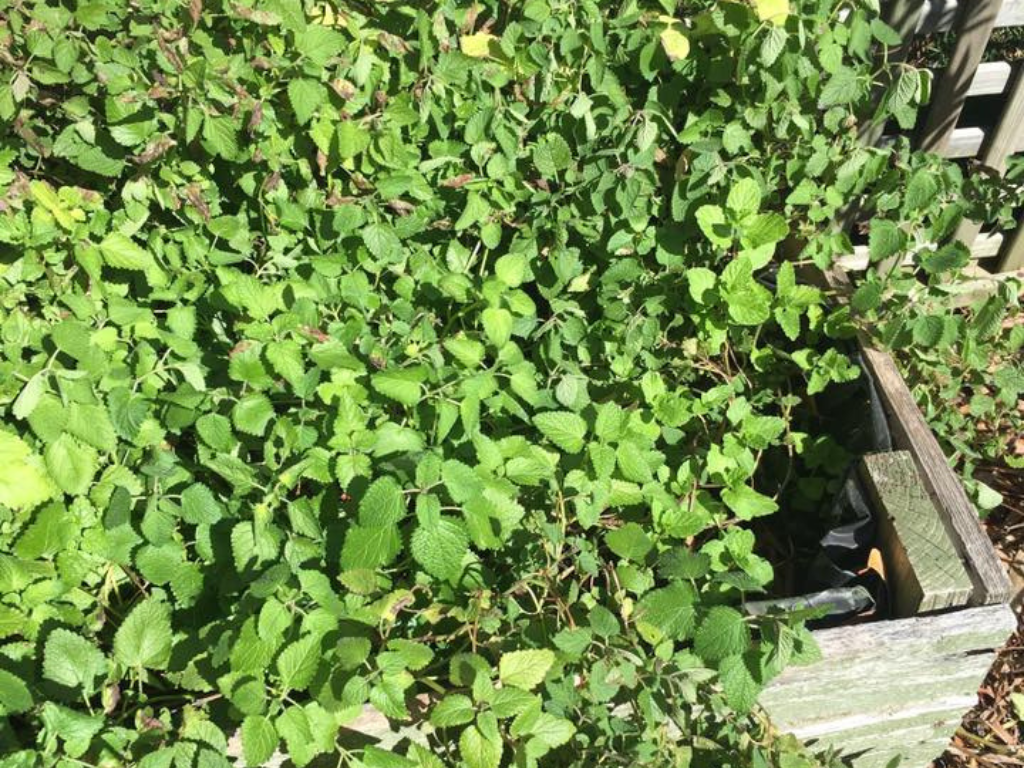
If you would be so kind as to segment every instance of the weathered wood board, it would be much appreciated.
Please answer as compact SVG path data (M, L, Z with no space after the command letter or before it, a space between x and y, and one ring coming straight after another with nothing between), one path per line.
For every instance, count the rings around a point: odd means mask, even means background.
M776 726L818 746L832 745L852 757L855 768L883 768L898 754L904 758L900 768L923 768L942 753L965 713L975 704L978 688L993 661L996 652L1016 627L1015 615L1007 605L996 605L952 611L947 613L822 630L813 633L822 651L822 659L810 666L790 668L770 684L760 700Z
M971 580L937 508L922 484L912 456L906 450L864 456L860 466L860 473L873 503L879 527L879 546L885 558L893 615L900 618L966 605L972 592Z
M862 358L874 381L883 402L896 447L911 452L923 482L951 534L958 553L966 564L974 586L970 601L974 605L1007 603L1011 593L1009 579L982 526L976 509L967 496L959 479L948 463L942 449L917 405L895 362L889 354L872 346L867 338L861 337ZM842 267L835 267L824 274L824 281L842 301L852 293L852 286Z

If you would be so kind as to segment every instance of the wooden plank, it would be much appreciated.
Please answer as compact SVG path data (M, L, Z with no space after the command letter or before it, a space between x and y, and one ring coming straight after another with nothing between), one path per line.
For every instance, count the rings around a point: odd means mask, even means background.
M916 143L921 149L943 153L958 122L970 85L973 80L1002 5L1002 0L975 0L964 4L957 15L957 38L948 65L936 83L926 123Z
M1022 214L1014 231L1007 247L1000 257L996 271L1000 273L1013 273L1024 269L1024 214Z
M917 34L922 35L950 29L954 24L962 2L970 3L976 0L932 0L925 3L918 25ZM996 19L995 26L999 28L1024 25L1024 2L1020 0L1005 0Z
M984 143L986 135L986 129L972 126L964 128L958 128L953 131L945 146L940 152L944 157L954 159L976 157Z
M776 726L820 748L831 745L852 757L855 768L883 768L898 754L907 759L900 768L923 768L942 753L965 712L976 702L978 687L990 667L996 651L1014 631L1017 620L1008 605L994 605L911 618L833 628L813 632L823 657L813 665L789 668L769 684L759 700Z
M958 307L967 306L990 296L999 290L1000 283L1011 278L1024 280L1024 270L992 274L975 263L964 269L964 277L956 282L940 286L949 293L951 306Z
M984 127L971 126L954 129L945 147L939 153L944 157L952 159L958 159L976 157L984 143L987 131ZM886 135L879 140L878 145L884 147L892 145L896 141L896 136ZM1021 151L1024 146L1018 146L1016 151Z
M967 93L968 97L987 95L998 95L1004 92L1012 74L1012 65L1002 60L1001 62L984 62L980 64Z
M996 255L1000 249L1005 237L1000 233L991 233L978 236L971 248L972 259L979 260L989 258ZM868 268L870 263L868 245L859 245L854 247L853 253L839 257L837 262L845 271L862 271ZM903 262L908 265L913 263L913 256L908 256Z
M896 447L910 452L913 457L930 496L942 514L960 557L965 561L973 586L970 604L977 605L1007 602L1010 595L1010 584L1006 573L981 525L977 512L967 496L959 479L949 465L942 449L917 406L913 396L891 356L873 346L863 334L860 339L862 359L872 376L885 406ZM852 285L842 267L833 267L823 277L841 299L852 294Z
M861 476L873 502L879 526L879 546L884 556L894 616L902 618L942 609L966 605L972 590L971 580L943 523L939 512L922 483L912 456L905 451L864 455L860 467Z
M1021 142L1021 126L1024 122L1024 72L1019 71L1014 78L1010 93L1001 113L996 128L987 136L979 156L980 163L1001 175L1005 172L1007 157L1016 151Z

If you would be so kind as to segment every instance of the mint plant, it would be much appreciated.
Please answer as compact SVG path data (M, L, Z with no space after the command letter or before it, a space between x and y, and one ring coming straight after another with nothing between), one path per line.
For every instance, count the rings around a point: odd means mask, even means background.
M799 277L804 262L828 265L850 242L830 225L851 201L869 194L881 211L901 206L899 193L872 191L901 177L906 154L858 146L858 120L909 120L927 96L928 76L909 68L874 72L873 45L894 39L869 6L849 0L723 2L674 0L380 3L279 0L52 4L31 0L7 8L0 25L0 52L11 75L0 84L0 280L0 735L5 765L224 765L236 736L245 765L261 765L279 751L300 767L324 755L345 766L820 765L756 711L757 692L786 666L817 657L804 613L748 617L738 605L770 584L773 571L749 526L803 491L762 472L768 451L803 473L821 465L817 435L794 428L793 411L859 371L844 352L855 319ZM419 734L391 749L347 741L344 728L369 710ZM910 239L879 223L871 249L891 256ZM908 206L935 210L924 180ZM881 80L894 84L880 104L871 95Z

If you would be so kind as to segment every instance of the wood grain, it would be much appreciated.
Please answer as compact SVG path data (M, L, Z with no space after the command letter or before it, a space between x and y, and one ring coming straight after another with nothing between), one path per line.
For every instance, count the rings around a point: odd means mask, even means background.
M916 33L923 35L950 29L955 23L958 11L963 4L975 2L973 0L930 0L924 4ZM1005 0L1000 9L995 23L995 27L1019 26L1024 24L1024 2L1020 0Z
M898 754L906 759L900 768L923 768L941 753L965 712L976 702L976 692L996 653L1017 625L1014 615L1007 605L993 605L919 617L820 630L813 633L823 654L820 661L805 667L790 667L768 686L760 701L776 726L820 747L831 745L852 756L855 768L883 768Z
M957 14L956 27L956 41L947 66L936 83L925 125L916 143L923 150L943 153L951 135L956 127L968 92L1003 4L1003 0L974 0L969 3L964 3Z
M864 455L860 466L861 476L875 509L879 526L879 546L884 556L894 616L902 618L936 610L966 605L972 591L972 583L937 509L922 483L912 456L905 451Z
M913 396L891 356L873 346L863 335L860 340L863 360L874 380L883 401L896 447L911 452L929 495L942 514L957 551L966 564L973 583L970 605L1005 603L1009 599L1011 590L1007 575L980 523L977 512L947 461L942 449L917 406ZM824 274L825 281L841 297L849 296L852 291L851 283L842 267L835 267Z
M1009 273L1021 270L1024 270L1024 228L1024 215L1022 215L1012 236L1006 249L1001 256L996 270L1001 273Z

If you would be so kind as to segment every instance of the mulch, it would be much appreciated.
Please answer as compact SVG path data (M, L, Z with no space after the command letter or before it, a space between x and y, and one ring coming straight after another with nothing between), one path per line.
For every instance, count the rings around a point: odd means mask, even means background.
M1011 700L1011 693L1024 694L1024 605L1016 605L1020 624L1016 633L999 653L989 674L980 689L977 705L964 718L945 754L933 764L934 768L1024 768L1024 725ZM992 466L980 473L980 479L1003 494L1003 505L986 519L986 528L996 547L1010 571L1024 579L1024 471L1001 466Z

